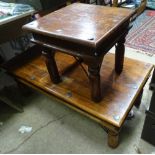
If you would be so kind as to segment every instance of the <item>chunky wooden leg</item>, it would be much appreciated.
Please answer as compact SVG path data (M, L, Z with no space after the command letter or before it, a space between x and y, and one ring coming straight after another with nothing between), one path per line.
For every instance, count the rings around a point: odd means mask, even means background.
M109 129L108 134L108 145L113 148L116 148L118 146L119 142L119 132L110 131Z
M60 78L57 66L54 58L55 52L54 51L48 50L45 49L42 53L45 57L47 59L45 60L48 71L51 79L53 83L57 84L57 83L61 82L61 78Z
M88 72L91 89L91 99L95 102L100 102L102 98L101 89L100 74L100 70L103 59L103 57L99 56L101 57L96 56L96 58L92 57L91 58L87 58L83 59L84 63L88 66Z
M98 66L99 67L92 66L88 66L89 78L91 86L91 97L94 102L97 102L101 101L101 88L100 84L101 86L100 81L100 67Z
M116 73L120 74L122 72L123 68L124 59L125 47L124 45L125 41L125 37L124 37L122 38L118 41L118 42L116 46L115 59L115 69Z

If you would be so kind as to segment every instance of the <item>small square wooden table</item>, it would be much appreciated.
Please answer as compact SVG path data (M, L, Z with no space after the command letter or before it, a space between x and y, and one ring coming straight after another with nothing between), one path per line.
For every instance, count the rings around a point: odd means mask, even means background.
M97 102L101 101L102 97L102 92L100 85L100 70L103 59L107 52L116 44L115 63L115 69L116 73L120 74L123 68L124 54L125 48L124 46L125 38L129 30L130 21L135 12L136 11L120 8L116 8L100 6L93 5L87 4L75 3L52 13L43 17L24 26L24 30L28 30L28 31L33 33L33 42L37 43L43 47L43 54L45 55L47 68L53 83L59 83L61 80L54 57L56 49L62 52L73 56L80 62L84 62L88 67L88 74L90 82L91 88L91 97L93 101Z

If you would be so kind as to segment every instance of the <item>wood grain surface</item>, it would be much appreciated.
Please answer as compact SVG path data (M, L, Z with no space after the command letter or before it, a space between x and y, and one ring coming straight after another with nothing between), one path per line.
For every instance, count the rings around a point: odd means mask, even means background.
M47 68L45 64L44 57L39 54L29 61L22 63L22 56L19 60L21 65L18 65L18 61L16 60L6 67L13 75L20 79L41 90L66 102L74 107L77 107L82 110L106 123L119 128L121 127L131 108L134 104L134 102L140 93L144 86L146 81L149 76L152 69L153 69L153 65L147 63L125 58L124 69L120 75L117 75L114 70L114 54L107 54L103 63L101 69L100 73L101 77L102 101L98 103L93 102L90 98L90 86L87 74L87 68L83 63L82 66L78 65L69 70L68 67L75 63L75 59L71 56L70 56L57 52L56 57L57 66L61 76L62 82L58 84L53 84L47 71ZM23 58L25 61L25 54ZM16 64L14 68L13 63ZM85 67L85 70L81 69Z
M78 3L74 3L61 9L51 13L39 19L28 24L23 26L23 29L34 33L41 34L45 35L46 36L57 38L64 40L75 42L78 42L82 44L87 44L91 46L95 47L102 42L107 39L107 37L117 30L122 24L129 20L134 13L135 11L127 9L120 8L99 6L87 4Z

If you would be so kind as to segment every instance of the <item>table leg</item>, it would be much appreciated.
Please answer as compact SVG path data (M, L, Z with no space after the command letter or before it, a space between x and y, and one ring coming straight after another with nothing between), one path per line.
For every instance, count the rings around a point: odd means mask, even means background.
M91 57L93 58L83 59L84 63L88 66L89 79L91 88L91 99L95 102L100 102L102 98L101 91L100 73L101 66L103 59L103 57Z
M123 68L124 59L125 47L124 42L125 44L125 37L124 37L122 38L118 41L118 42L116 46L115 59L115 69L116 73L120 74L122 72Z
M109 129L108 134L108 145L113 148L116 148L118 146L119 142L119 132L110 131Z
M47 50L45 50L41 53L45 56L45 60L47 68L48 71L51 79L53 83L58 84L60 81L61 83L61 78L60 78L57 66L55 60L54 55L55 57L55 51Z
M101 86L100 81L100 67L88 66L89 78L91 86L91 97L94 102L99 102L101 99L101 88L100 84Z

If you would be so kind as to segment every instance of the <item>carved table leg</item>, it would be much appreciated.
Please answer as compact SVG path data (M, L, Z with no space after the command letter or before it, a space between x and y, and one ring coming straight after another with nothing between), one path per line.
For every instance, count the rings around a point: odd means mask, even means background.
M100 70L103 59L103 57L99 56L101 57L96 56L94 59L94 57L90 58L87 58L83 59L84 63L88 66L89 78L91 89L91 99L95 102L100 102L102 98L101 91L100 73Z
M110 131L109 129L108 134L108 145L113 148L116 148L118 146L119 142L119 132Z
M46 60L45 60L48 71L51 79L53 83L57 84L57 83L61 82L61 78L60 78L57 66L55 60L54 55L55 57L55 52L47 49L46 51L46 49L41 53L45 56Z
M117 44L116 46L115 59L115 69L116 73L120 74L122 72L123 68L124 59L125 47L124 45L125 41L125 36L124 38L120 39Z
M94 102L99 102L101 99L101 93L100 78L100 67L96 67L88 66L89 77L91 86L91 97Z

